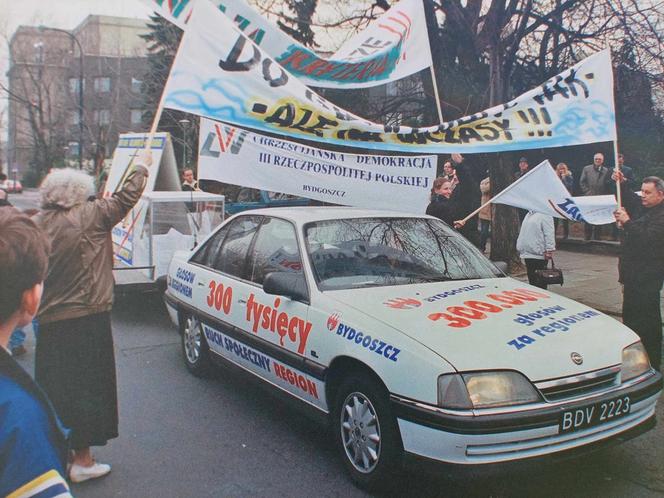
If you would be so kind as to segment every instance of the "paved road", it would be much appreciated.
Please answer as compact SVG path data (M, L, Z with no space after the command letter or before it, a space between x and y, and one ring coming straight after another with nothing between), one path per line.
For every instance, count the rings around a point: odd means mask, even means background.
M113 464L113 473L104 479L73 486L75 497L204 497L289 496L358 497L366 495L355 488L346 478L342 464L335 453L328 432L293 408L274 397L259 384L238 372L223 370L213 379L197 379L188 373L182 363L178 336L158 299L135 297L117 302L113 316L120 401L120 437L96 452L99 460ZM455 476L426 474L419 470L408 474L394 496L556 497L560 496L647 497L664 496L664 430L661 425L648 434L623 445L569 462L516 468L511 474L489 479L479 475L472 479L462 480ZM550 289L614 312L620 297L613 273L615 258L561 252L559 265L566 269L566 286ZM35 192L11 196L11 201L20 208L33 207L37 198ZM30 334L28 344L29 352L20 362L31 372L34 355L34 341ZM664 417L664 404L659 403L658 418Z
M96 452L99 460L113 464L113 472L105 479L73 486L73 492L80 497L190 497L303 496L346 497L367 496L351 485L332 447L331 438L325 430L242 374L224 369L213 379L198 379L190 375L182 364L178 337L158 300L151 297L118 301L113 317L119 384L121 436ZM571 462L518 469L510 475L492 479L476 478L464 481L415 472L407 475L395 496L494 496L645 497L664 496L664 431L661 426L647 435L615 448L596 453ZM20 360L31 372L34 346L30 340L30 352ZM658 411L661 419L664 406L661 402Z

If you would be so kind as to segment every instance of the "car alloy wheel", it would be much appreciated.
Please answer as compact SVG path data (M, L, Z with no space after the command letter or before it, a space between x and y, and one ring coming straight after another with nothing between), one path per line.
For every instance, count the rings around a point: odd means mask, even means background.
M184 349L187 361L194 364L199 360L201 352L201 340L202 332L200 324L196 318L190 316L186 319L184 331Z
M380 423L376 415L376 411L369 399L359 392L350 393L344 402L340 415L341 436L346 454L351 463L358 472L368 473L374 470L380 457L381 445Z
M210 369L209 348L204 336L202 325L196 317L188 315L181 320L182 326L182 348L184 356L185 364L189 371L198 376L203 376L208 373Z
M336 393L332 416L337 446L353 481L361 488L371 491L393 490L400 478L403 449L398 427L389 403L389 396L383 385L377 380L372 379L367 372L353 372L342 381Z

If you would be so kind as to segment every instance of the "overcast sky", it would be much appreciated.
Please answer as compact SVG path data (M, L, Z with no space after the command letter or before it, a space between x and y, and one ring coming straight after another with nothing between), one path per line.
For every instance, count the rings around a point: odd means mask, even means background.
M0 0L0 78L5 82L9 63L8 58L7 41L19 25L38 25L42 24L63 29L73 29L87 16L91 14L146 18L151 12L149 7L139 0ZM0 98L0 111L6 108L6 99L3 94Z

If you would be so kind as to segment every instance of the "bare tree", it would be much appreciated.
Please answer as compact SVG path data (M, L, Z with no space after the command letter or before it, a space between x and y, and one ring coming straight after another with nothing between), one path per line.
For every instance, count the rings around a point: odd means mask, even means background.
M5 124L6 108L0 108L0 173L6 172L8 175L10 169L6 155L5 144L2 137L4 137L6 129ZM6 168L2 165L6 163Z
M64 103L59 97L63 92L64 78L62 77L67 69L65 53L56 47L51 47L46 51L44 44L33 44L32 40L28 43L18 37L13 40L11 65L9 73L9 86L0 83L0 91L6 95L15 120L15 129L14 143L31 144L32 154L31 162L38 176L42 175L56 162L63 159L64 133L61 125L67 117Z
M506 101L535 86L601 48L610 47L617 53L627 42L632 49L631 74L641 73L656 88L661 88L664 78L664 1L655 0L424 0L433 57L445 118L449 120L473 113ZM355 2L327 2L319 0L316 12L306 11L306 16L298 19L315 32L339 28L362 28L391 5L386 0ZM493 228L492 258L517 262L514 244L518 229L517 218L513 208L497 205ZM491 165L491 183L495 192L512 182L511 154L501 154ZM268 14L286 16L290 4L288 0L261 2ZM338 16L323 18L321 4L325 5Z

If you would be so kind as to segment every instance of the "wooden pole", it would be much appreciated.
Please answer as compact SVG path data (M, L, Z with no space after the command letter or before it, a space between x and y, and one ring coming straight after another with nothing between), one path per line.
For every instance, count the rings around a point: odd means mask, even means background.
M621 191L620 182L617 176L616 179L616 199L618 207L619 208L623 207L622 206ZM613 143L614 147L614 151L615 171L620 172L620 166L618 160L618 153L617 138Z
M444 122L442 112L437 82L433 65L431 64L430 69L432 80L432 84L434 92L434 96L436 104L438 114L439 122L442 123Z
M469 214L464 218L460 221L465 224L469 219L476 215L485 207L490 204L493 200L494 196L475 210Z

